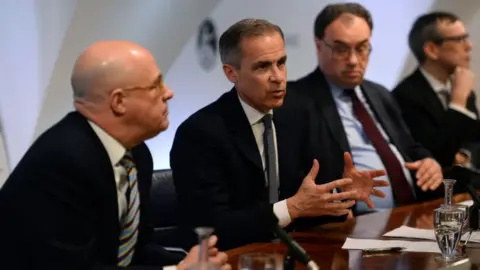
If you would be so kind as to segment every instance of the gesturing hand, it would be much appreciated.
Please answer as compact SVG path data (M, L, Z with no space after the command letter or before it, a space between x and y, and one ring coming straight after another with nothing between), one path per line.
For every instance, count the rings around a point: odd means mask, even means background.
M344 170L343 177L352 179L352 183L347 185L342 189L345 191L350 191L355 190L358 196L357 199L360 200L365 201L369 208L374 209L374 204L370 198L370 194L377 197L385 198L386 194L379 190L375 189L375 187L382 187L389 186L389 182L382 180L376 180L372 178L386 175L386 172L384 170L380 170L360 171L355 168L350 154L346 151L344 154Z
M313 165L310 171L304 179L299 189L295 195L286 200L289 213L292 219L295 219L299 217L307 217L327 215L334 215L336 216L348 214L349 208L355 204L354 200L357 196L357 191L354 190L345 192L332 193L332 190L351 184L352 180L350 179L342 179L333 181L325 184L319 185L315 184L315 179L319 170L319 165L317 160L314 160Z

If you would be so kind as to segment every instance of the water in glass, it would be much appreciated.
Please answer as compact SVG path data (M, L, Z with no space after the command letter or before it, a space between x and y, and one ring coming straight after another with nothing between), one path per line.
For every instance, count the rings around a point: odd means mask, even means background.
M436 239L442 255L438 258L445 261L450 261L455 259L455 254L456 248L460 239L463 225L464 221L464 217L465 213L461 210L457 208L448 208L442 207L434 210L434 219L435 233Z

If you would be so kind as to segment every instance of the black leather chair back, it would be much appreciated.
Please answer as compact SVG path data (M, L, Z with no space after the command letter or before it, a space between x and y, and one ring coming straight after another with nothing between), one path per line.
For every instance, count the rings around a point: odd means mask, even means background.
M172 172L169 168L164 170L157 170L153 172L152 180L151 197L152 209L151 207L154 228L161 228L177 226L177 216L178 204L176 196L175 187L173 181Z
M151 207L152 221L154 228L154 240L156 243L165 247L179 247L180 245L178 235L178 203L175 188L173 181L172 172L169 168L162 170L158 170L154 171L152 177L151 198Z

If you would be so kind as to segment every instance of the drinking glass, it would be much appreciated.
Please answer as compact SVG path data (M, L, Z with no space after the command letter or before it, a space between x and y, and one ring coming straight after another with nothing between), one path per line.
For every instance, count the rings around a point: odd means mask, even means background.
M434 210L434 229L437 242L438 245L442 254L436 257L437 259L445 261L453 261L456 257L456 249L461 236L464 219L465 212L460 209L452 207L441 207Z
M282 269L279 263L277 263L277 259L274 254L264 253L251 253L247 254L244 254L240 256L238 263L238 270L273 270Z
M208 243L209 239L213 232L213 228L209 227L196 227L195 231L198 237L199 247L199 259L198 263L195 264L188 268L188 270L220 270L220 267L217 266L213 264L208 261L208 251L209 247Z

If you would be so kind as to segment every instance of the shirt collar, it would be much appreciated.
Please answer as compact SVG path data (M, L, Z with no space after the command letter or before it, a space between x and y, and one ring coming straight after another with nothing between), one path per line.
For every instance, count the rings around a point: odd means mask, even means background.
M339 98L344 97L345 91L346 90L342 88L333 83L327 79L328 84L329 84L332 95L333 95L334 99L338 99ZM353 88L355 91L359 91L356 89L361 86L359 86L358 85Z
M107 133L107 132L91 121L89 120L88 122L102 143L106 150L110 159L112 166L116 166L126 153L126 151L125 147L121 144L114 138Z
M272 109L267 112L266 114L259 111L255 109L242 100L243 99L239 96L238 96L241 105L244 111L251 126L258 123L258 122L262 120L263 117L267 114L272 114L273 116L273 111Z
M441 82L435 78L425 70L422 68L420 68L420 70L423 75L434 91L434 92L439 93L446 90L446 91L450 92L451 88L451 82L449 79L445 84Z

